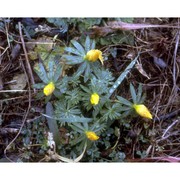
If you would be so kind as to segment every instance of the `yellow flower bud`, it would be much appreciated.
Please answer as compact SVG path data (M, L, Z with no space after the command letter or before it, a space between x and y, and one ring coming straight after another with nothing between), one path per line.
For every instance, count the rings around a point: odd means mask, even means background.
M99 135L98 137L95 132L91 131L86 131L85 133L87 138L92 141L95 141L99 139Z
M43 91L46 96L48 96L52 94L55 89L55 86L53 82L50 82L49 84L44 87Z
M93 93L90 98L90 101L92 105L97 105L99 102L99 95L97 93Z
M139 115L143 117L148 119L152 119L152 115L151 114L145 105L141 104L134 104L133 107Z
M94 62L98 60L99 59L103 65L103 61L104 61L102 56L102 52L100 50L94 49L89 51L88 51L84 58L85 59L89 61Z

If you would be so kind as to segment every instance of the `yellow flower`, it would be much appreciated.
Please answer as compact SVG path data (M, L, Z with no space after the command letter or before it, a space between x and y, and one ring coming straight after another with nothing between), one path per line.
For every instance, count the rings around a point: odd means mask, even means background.
M103 65L103 61L104 61L102 56L102 52L100 50L94 49L89 51L88 51L84 58L85 59L89 61L94 62L98 60L99 59Z
M91 131L86 131L85 133L87 138L92 141L95 141L99 139L99 135L98 137L95 132Z
M148 119L152 119L152 115L151 114L145 105L141 104L134 104L133 107L139 115L143 117Z
M99 95L97 93L93 93L90 98L90 101L92 105L97 105L99 102Z
M44 87L43 91L46 96L48 96L52 94L55 89L55 86L53 82L50 82L49 84Z

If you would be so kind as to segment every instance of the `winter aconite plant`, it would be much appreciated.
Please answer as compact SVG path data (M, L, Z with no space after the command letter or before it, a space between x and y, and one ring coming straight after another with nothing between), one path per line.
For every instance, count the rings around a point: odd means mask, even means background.
M66 63L70 65L80 64L77 70L77 74L81 74L84 76L84 80L85 82L90 78L91 78L92 73L96 72L99 68L100 70L104 60L102 54L101 50L95 49L95 40L91 41L89 37L87 35L84 45L82 45L73 39L71 42L74 47L66 47L65 50L68 54L67 54L63 56L66 60ZM100 64L98 61L98 60L101 62Z
M56 153L67 156L69 152L71 158L77 158L78 154L81 154L80 157L85 156L84 149L86 149L88 155L90 151L92 156L98 148L98 145L104 142L102 134L109 131L114 121L122 122L126 119L129 121L138 115L144 118L152 119L152 115L148 109L144 104L144 98L141 85L139 85L137 92L132 84L130 82L130 90L131 98L128 100L118 94L113 96L112 95L133 67L137 60L137 57L132 61L120 76L120 77L115 80L110 71L104 67L104 61L105 58L102 51L101 51L95 47L95 41L90 39L87 35L85 43L81 44L73 39L71 42L71 46L65 48L65 54L63 54L60 60L50 60L46 69L42 63L37 64L34 69L42 81L41 83L34 85L35 88L40 89L40 97L46 97L46 102L49 101L46 107L46 112L42 114L47 119L50 132L53 134L54 139L56 146ZM59 130L58 129L63 127L66 133L62 135L68 139L66 143L63 142L59 134ZM64 65L70 65L69 70L64 70ZM109 146L106 141L105 146ZM68 149L66 153L65 149Z
M37 73L39 77L42 81L42 83L35 84L34 87L35 88L39 89L43 89L43 91L40 91L39 96L40 97L44 96L43 95L47 96L47 102L50 99L53 93L57 93L58 92L58 88L61 83L62 82L58 81L62 73L62 68L60 64L56 61L51 60L51 61L48 62L48 67L47 71L42 63L40 63L36 64L34 68L35 72Z

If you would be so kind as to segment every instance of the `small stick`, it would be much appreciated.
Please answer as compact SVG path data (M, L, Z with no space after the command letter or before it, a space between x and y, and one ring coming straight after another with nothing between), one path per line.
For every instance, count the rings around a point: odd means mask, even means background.
M168 127L165 131L162 136L163 139L169 130L170 129L180 120L176 120L169 126Z
M176 83L178 77L175 76L178 75L179 72L176 72L176 62L177 52L179 44L180 35L180 31L178 30L176 37L175 50L174 49L173 63L173 84L174 86L172 87L176 87L177 86ZM179 18L178 20L178 27L179 25Z
M29 61L26 49L24 39L22 33L21 22L18 22L20 36L23 48L23 49L25 56L26 61L26 65L28 72L28 73L30 76L30 80L33 86L35 83L32 71ZM35 88L34 90L34 94L36 92Z
M14 138L7 146L4 150L4 154L7 159L11 162L14 162L8 157L7 156L7 151L15 141L17 139L21 132L23 128L25 123L31 107L31 99L32 101L31 94L32 96L31 91L31 90L29 81L28 76L27 74L24 66L22 60L21 61L24 72L25 73L28 85L28 91L29 89L28 94L29 97L28 98L29 103L28 104L27 110L23 118L21 126L18 132Z

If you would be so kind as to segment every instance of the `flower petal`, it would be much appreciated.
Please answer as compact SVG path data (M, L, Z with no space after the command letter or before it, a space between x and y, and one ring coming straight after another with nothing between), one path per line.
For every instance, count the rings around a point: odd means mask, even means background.
M44 87L43 91L46 96L48 96L52 94L55 89L55 86L53 82L50 82L49 84Z
M93 93L90 98L90 101L92 105L97 105L99 102L99 95L97 93Z
M103 61L104 61L102 56L102 52L101 51L96 49L91 49L93 50L88 51L84 58L85 59L89 61L94 62L98 60L99 59L103 65Z
M98 137L95 132L91 131L86 131L85 133L87 138L92 141L95 141L99 139L99 135Z
M152 119L152 115L146 106L142 104L134 104L133 106L137 113L141 116L148 119Z

